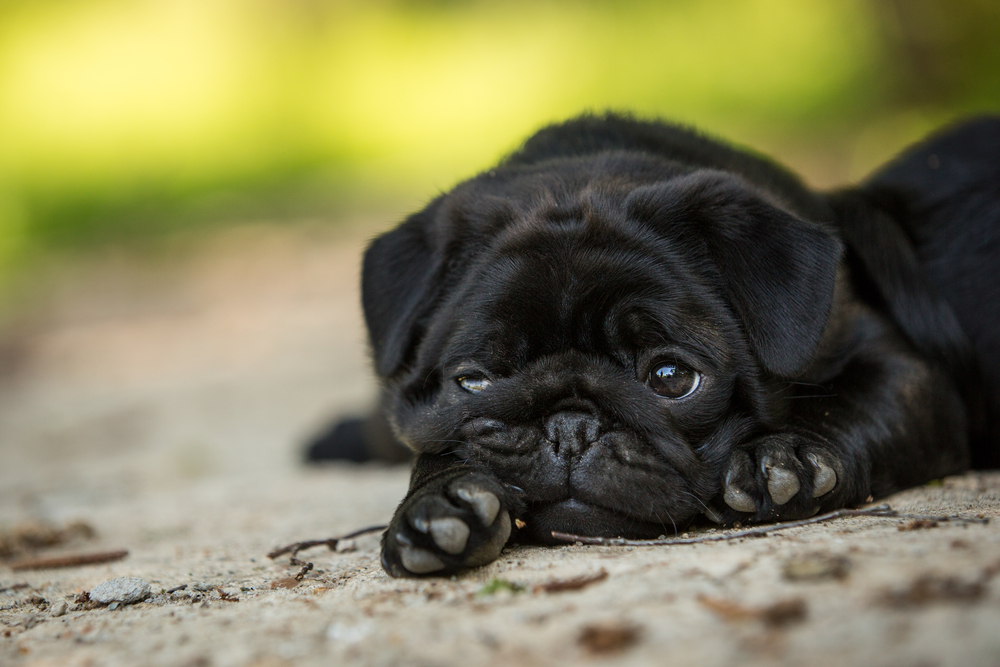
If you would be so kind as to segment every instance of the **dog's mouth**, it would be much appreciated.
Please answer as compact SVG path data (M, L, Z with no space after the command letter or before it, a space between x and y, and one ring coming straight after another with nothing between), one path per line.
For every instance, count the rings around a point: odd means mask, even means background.
M524 490L521 498L527 505L527 513L522 517L527 525L522 530L531 541L553 544L561 543L551 537L552 531L603 537L653 538L683 529L699 512L698 487L689 481L690 475L696 478L699 470L690 466L684 473L665 459L654 445L641 439L632 431L608 431L584 448L571 449L564 441L560 447L540 436L537 430L526 428L510 428L495 431L487 442L474 441L461 453L465 459L490 470L501 481Z
M531 507L525 515L525 525L522 529L532 540L544 544L565 544L564 540L555 539L552 535L553 531L583 536L604 537L624 537L638 539L649 539L664 534L674 534L681 526L676 526L669 522L665 525L638 519L598 506L589 504L574 498Z
M550 533L557 531L589 536L647 538L673 533L684 528L701 511L703 494L699 481L704 471L696 457L679 455L688 453L680 444L672 450L662 443L650 441L633 430L620 427L599 431L595 421L577 413L569 413L553 428L492 422L467 434L460 434L467 444L458 453L463 459L488 470L500 481L523 490L519 499L527 505L524 532L531 541L556 544Z

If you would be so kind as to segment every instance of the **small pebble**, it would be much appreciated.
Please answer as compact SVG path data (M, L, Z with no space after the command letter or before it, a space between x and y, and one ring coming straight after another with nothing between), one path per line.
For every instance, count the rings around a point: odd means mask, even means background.
M57 600L52 606L49 614L53 617L58 617L62 616L66 613L68 609L68 605L65 600Z
M196 582L191 585L190 588L195 591L204 592L214 590L214 586L203 582Z
M140 578L132 577L120 577L103 582L92 588L89 592L90 599L101 604L110 604L116 602L124 604L131 604L142 600L149 596L151 592L149 583Z

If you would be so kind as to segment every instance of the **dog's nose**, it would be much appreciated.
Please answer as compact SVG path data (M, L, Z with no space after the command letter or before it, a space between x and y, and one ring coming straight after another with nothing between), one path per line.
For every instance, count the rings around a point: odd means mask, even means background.
M599 431L599 422L597 418L589 414L577 412L559 412L549 418L545 425L546 438L556 445L556 451L563 457L573 456L585 450L597 439Z

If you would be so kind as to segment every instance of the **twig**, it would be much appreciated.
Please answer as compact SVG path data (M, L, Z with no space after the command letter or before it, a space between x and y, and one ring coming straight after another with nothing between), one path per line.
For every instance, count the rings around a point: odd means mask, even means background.
M9 591L14 591L32 587L29 583L23 582L9 585L10 586L0 587L0 593L6 593Z
M603 567L600 571L593 575L587 575L565 580L556 580L538 584L533 587L533 591L537 593L541 592L550 593L579 590L592 584L600 582L608 578L608 573Z
M944 515L940 516L912 514L905 514L894 512L893 517L898 518L916 521L929 522L948 522L965 523L980 524L984 525L989 523L990 519L981 514L975 517L965 517L958 515Z
M300 566L300 571L293 576L296 581L301 581L314 566L312 562L306 562L298 559L297 554L301 551L314 547L324 545L328 547L330 551L335 551L337 546L340 541L354 538L369 533L385 530L387 526L382 525L378 526L370 526L341 536L320 540L313 540L294 543L274 550L267 554L268 558L273 559L285 554L289 554L289 563L294 566Z
M312 570L314 566L312 562L306 562L301 568L299 572L292 577L297 581L301 581L305 577L308 572Z
M943 522L948 521L985 524L990 520L982 517L969 518L958 516L933 516L901 514L886 504L866 509L842 509L802 520L779 523L730 533L723 533L687 538L639 540L582 536L552 530L552 537L562 541L605 546L663 546L692 544L748 538L760 537L773 532L825 522L844 517L864 516L921 520L929 520Z
M23 559L10 564L11 570L30 570L60 568L103 563L124 559L128 554L128 550L116 550L118 551L100 552L84 554L74 554L62 556L33 558Z
M168 595L186 589L188 585L186 583L181 585L177 586L167 590L163 593Z
M344 535L332 538L297 542L271 551L266 555L272 560L287 553L291 554L290 558L294 561L297 554L301 551L318 546L325 545L332 551L335 550L339 541L350 539L369 533L385 530L387 526L382 525L367 527Z

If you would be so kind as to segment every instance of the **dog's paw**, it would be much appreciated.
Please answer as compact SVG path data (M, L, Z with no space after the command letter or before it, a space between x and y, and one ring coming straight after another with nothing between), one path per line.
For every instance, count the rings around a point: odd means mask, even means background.
M439 575L486 564L496 559L509 538L513 528L503 486L489 476L479 473L468 473L450 479L431 482L409 498L398 509L383 538L381 559L384 570L392 576Z
M803 518L813 515L837 496L836 492L843 479L843 469L839 460L821 443L797 434L780 433L762 437L732 452L723 473L722 486L722 499L725 505L722 522L729 523L736 520L763 521Z

